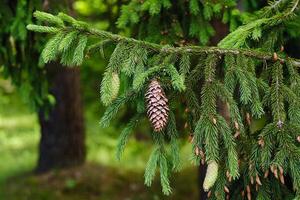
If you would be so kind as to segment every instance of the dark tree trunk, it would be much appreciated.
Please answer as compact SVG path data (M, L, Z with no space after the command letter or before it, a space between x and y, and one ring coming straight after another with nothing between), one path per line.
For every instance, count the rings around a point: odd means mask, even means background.
M85 159L85 147L84 140L85 142L84 127L83 114L80 89L80 73L79 68L74 68L64 67L57 63L52 63L47 66L47 72L50 80L50 92L56 97L56 103L47 117L42 110L39 114L39 118L41 129L41 137L39 149L40 151L37 168L36 169L37 172L44 172L56 168L75 166L83 163Z
M198 168L198 182L200 190L199 193L199 199L202 200L206 200L207 198L207 192L204 191L203 186L204 181L207 168L207 165L205 164L202 165L200 161L200 164Z

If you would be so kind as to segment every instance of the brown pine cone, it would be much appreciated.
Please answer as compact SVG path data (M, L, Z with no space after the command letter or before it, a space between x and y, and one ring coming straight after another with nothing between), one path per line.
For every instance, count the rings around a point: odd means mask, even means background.
M159 82L155 79L152 79L148 87L148 89L145 95L146 100L147 104L147 114L150 121L151 122L155 132L157 132L162 131L165 126L166 126L168 119L168 115L169 109L168 104L168 100Z

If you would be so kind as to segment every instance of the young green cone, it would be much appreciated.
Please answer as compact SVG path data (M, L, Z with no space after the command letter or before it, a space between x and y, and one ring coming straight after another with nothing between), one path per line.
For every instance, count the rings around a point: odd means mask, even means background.
M206 175L204 180L203 187L204 191L208 192L210 188L214 185L218 176L218 166L217 162L213 161L209 161L208 164Z

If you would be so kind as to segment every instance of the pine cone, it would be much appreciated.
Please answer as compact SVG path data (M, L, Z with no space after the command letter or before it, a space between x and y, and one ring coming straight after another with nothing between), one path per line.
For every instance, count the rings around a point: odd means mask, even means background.
M206 173L204 181L203 186L204 191L209 191L209 190L215 183L217 179L218 173L218 164L214 161L209 161L208 164Z
M168 100L159 82L155 79L153 79L149 85L146 93L145 96L147 104L147 114L151 122L155 132L159 132L160 131L166 126L168 119L168 115L169 109L168 104Z
M111 87L112 99L113 101L116 97L117 98L119 92L120 84L120 79L118 73L114 72L112 74Z

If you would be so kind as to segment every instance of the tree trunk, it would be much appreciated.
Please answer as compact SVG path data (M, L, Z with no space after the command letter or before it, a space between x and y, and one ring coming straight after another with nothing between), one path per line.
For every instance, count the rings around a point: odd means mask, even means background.
M64 67L57 63L52 63L47 66L47 72L49 76L51 86L50 87L50 92L56 97L56 103L47 117L42 110L39 114L39 120L41 128L41 138L39 148L40 152L36 172L44 172L56 168L75 166L83 163L85 159L85 147L84 140L85 142L84 128L83 113L80 89L80 73L79 68L74 68Z
M198 168L198 179L199 189L200 187L199 192L199 200L206 200L207 198L207 192L204 191L203 186L204 181L207 168L207 166L208 165L204 164L202 166L201 161Z

